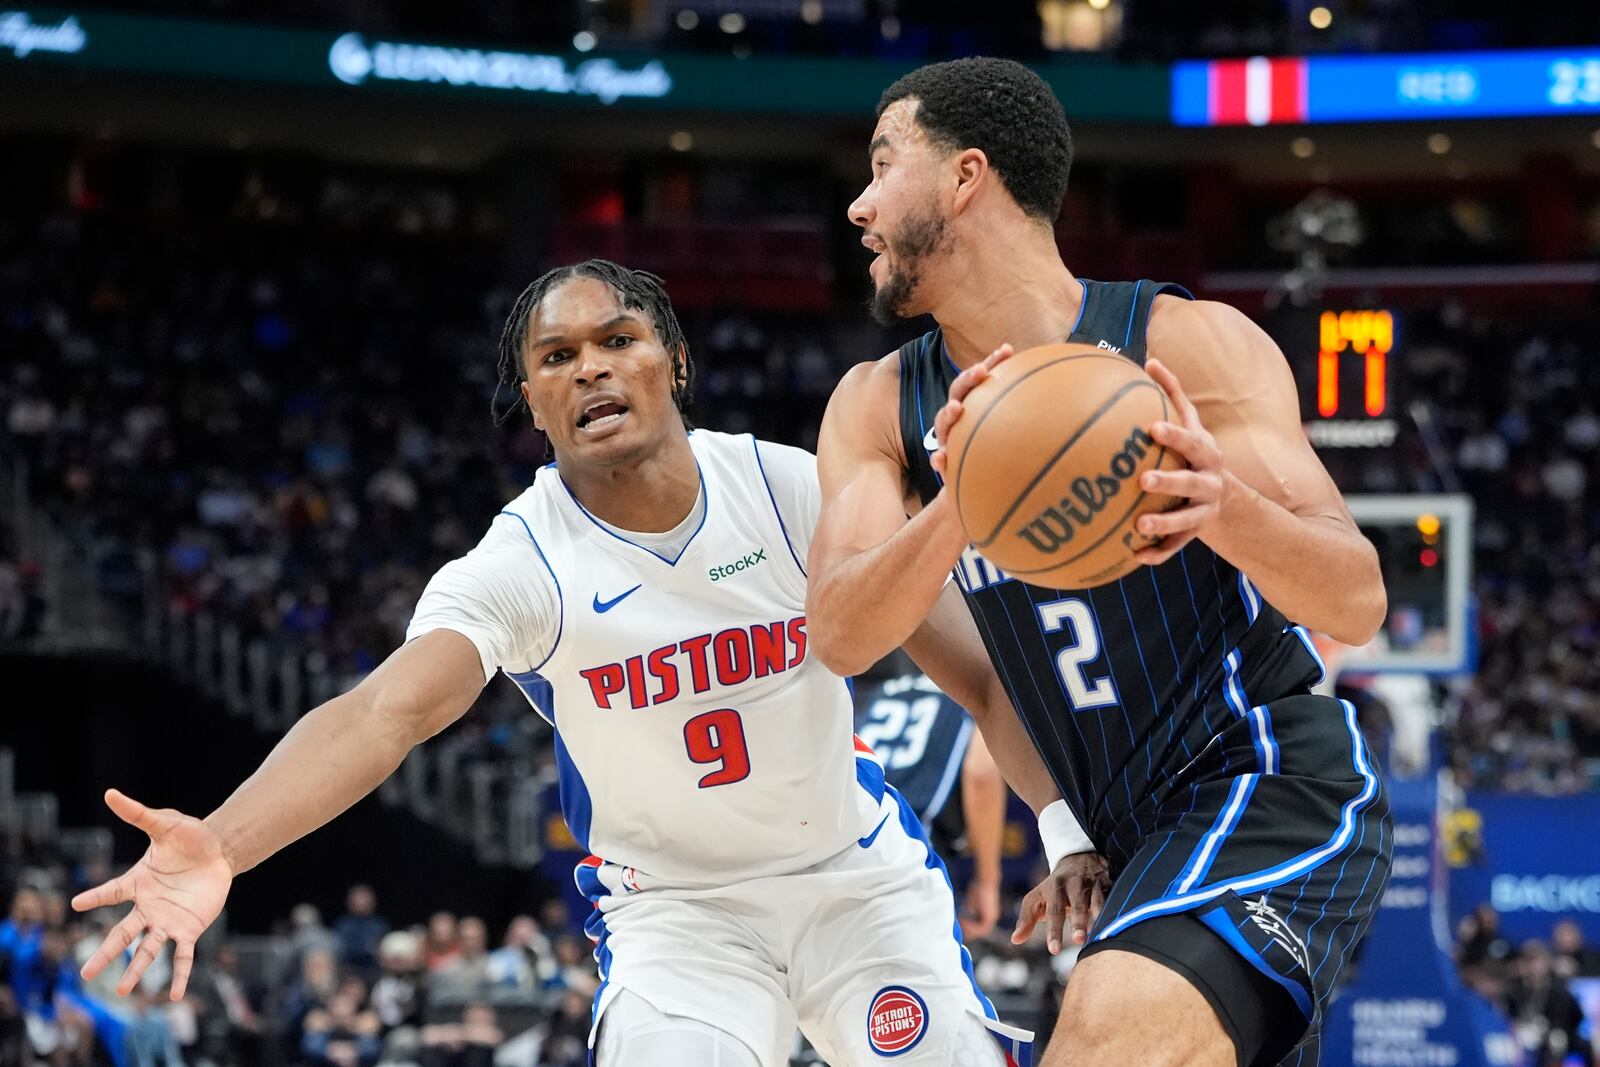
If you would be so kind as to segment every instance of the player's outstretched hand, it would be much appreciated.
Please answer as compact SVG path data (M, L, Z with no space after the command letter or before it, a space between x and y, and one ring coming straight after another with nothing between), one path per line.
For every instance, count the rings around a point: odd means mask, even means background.
M948 400L936 415L934 430L938 446L930 457L931 466L941 477L945 477L946 447L950 431L963 412L963 401L972 389L987 379L994 368L1013 355L1012 345L1006 344L994 351L982 361L960 372L951 384Z
M1110 884L1107 860L1097 853L1085 852L1064 856L1050 874L1023 898L1012 940L1013 944L1022 944L1031 936L1040 918L1046 918L1047 948L1052 955L1060 952L1067 920L1070 915L1073 943L1083 945L1089 929L1103 907Z
M133 909L111 930L81 970L82 978L93 979L143 934L143 939L116 987L119 995L129 994L168 940L175 944L171 1000L181 1000L193 963L195 942L221 911L234 876L215 831L200 820L171 809L153 810L114 789L106 791L105 802L119 818L148 834L151 843L142 859L124 874L74 897L71 907L80 912L131 901Z
M1204 427L1192 402L1187 398L1175 374L1157 359L1149 359L1144 369L1169 396L1177 420L1157 422L1151 430L1154 439L1186 461L1190 469L1150 471L1141 476L1140 487L1145 491L1183 499L1182 505L1170 511L1148 513L1137 520L1138 533L1162 540L1137 552L1135 558L1143 564L1156 565L1168 560L1201 533L1201 528L1218 515L1224 486L1222 455L1212 434Z

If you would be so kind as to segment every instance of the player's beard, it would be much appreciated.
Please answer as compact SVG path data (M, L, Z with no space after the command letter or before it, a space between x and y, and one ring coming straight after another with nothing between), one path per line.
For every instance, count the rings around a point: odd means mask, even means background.
M914 302L930 261L948 251L951 240L947 221L931 203L922 211L909 215L898 234L884 237L889 257L888 278L875 288L870 311L876 322L886 326L921 314L925 309L917 308Z

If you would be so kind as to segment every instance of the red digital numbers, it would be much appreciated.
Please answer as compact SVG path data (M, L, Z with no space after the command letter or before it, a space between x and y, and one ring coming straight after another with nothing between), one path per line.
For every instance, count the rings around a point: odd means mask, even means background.
M745 779L750 774L750 763L740 714L732 709L719 709L695 716L685 723L684 734L687 755L696 764L721 764L718 768L703 776L698 784L701 789L736 783Z

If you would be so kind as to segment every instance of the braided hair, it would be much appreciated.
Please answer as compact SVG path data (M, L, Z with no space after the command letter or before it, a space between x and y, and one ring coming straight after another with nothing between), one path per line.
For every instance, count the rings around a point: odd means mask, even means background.
M576 276L594 278L607 284L617 295L624 308L648 315L664 348L672 355L674 372L672 398L686 427L690 427L688 409L691 402L694 371L683 332L660 278L649 272L630 269L601 258L555 268L532 282L519 295L505 323L499 343L497 386L490 407L496 423L502 423L525 404L519 386L526 378L523 351L532 314L550 291ZM502 387L509 386L518 398L502 410L499 399Z

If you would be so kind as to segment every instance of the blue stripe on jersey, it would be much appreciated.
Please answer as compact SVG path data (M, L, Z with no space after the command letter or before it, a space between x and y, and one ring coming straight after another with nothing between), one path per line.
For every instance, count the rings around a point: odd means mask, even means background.
M1246 774L1235 778L1226 801L1213 826L1202 838L1200 843L1184 870L1180 872L1169 892L1186 893L1204 878L1209 871L1224 841L1238 824L1260 776L1255 774Z
M803 575L808 577L805 566L796 553L781 512L778 506L768 478L765 472L759 448L759 442L751 435L752 445L759 471L771 502L781 531L792 558Z
M1147 918L1188 910L1230 891L1240 894L1267 889L1298 877L1321 865L1348 845L1356 833L1356 816L1377 797L1380 781L1372 768L1356 720L1354 706L1348 701L1340 700L1345 709L1346 726L1351 738L1352 764L1364 783L1362 791L1342 806L1338 825L1333 836L1326 844L1269 869L1151 902L1125 914L1102 930L1095 940L1103 940Z
M1265 705L1250 707L1240 679L1241 658L1238 649L1230 651L1225 661L1226 671L1224 687L1224 694L1230 706L1240 719L1250 719L1253 743L1257 754L1258 766L1262 774L1276 774L1281 761L1271 726L1269 712Z
M926 809L919 815L923 821L930 822L937 818L944 807L953 788L956 778L964 763L974 725L970 717L963 715L959 730L944 771Z
M856 761L857 781L876 801L881 803L887 787L884 769L877 761L857 754Z
M1295 625L1287 628L1285 632L1293 631L1300 639L1316 663L1319 669L1319 676L1312 685L1320 684L1327 676L1327 670L1325 662L1316 648L1312 639L1304 626Z
M1087 282L1080 278L1078 280L1081 288L1080 307L1072 328L1069 332L1069 337L1076 334L1083 320L1084 315L1088 302L1088 287Z
M544 666L554 654L560 642L564 625L564 599L560 582L526 520L520 514L507 510L502 510L500 514L508 515L518 520L522 525L541 560L549 573L556 588L558 599L558 631L555 641L543 660L533 668L535 672Z
M553 697L553 688L549 682L536 671L518 673L506 672L523 693L538 715L553 727L555 723L555 713Z
M1263 974L1285 989L1308 1020L1313 1017L1313 1006L1305 987L1300 983L1289 979L1275 971L1254 947L1245 940L1224 909L1218 908L1198 918L1225 940L1244 959Z
M1261 600L1258 592L1253 585L1241 570L1236 573L1238 589L1246 610L1246 617L1252 625L1260 613Z
M596 942L594 956L601 981L596 991L591 1008L591 1035L599 1020L598 1014L609 980L613 954L608 944L609 934L599 903L601 899L610 895L610 891L599 878L597 865L585 862L577 865L574 871L574 878L580 892L594 904L594 909L584 924L585 934Z
M564 819L577 842L584 850L589 851L588 839L592 820L592 804L589 790L565 745L559 729L555 733L554 743L560 798Z
M705 525L711 503L711 494L697 455L695 459L701 492L704 496L704 506L700 522L676 557L669 558L651 549L627 539L597 520L580 502L565 481L561 478L561 484L576 507L596 528L623 543L640 550L670 566L676 566Z
M993 1006L976 981L971 957L962 940L958 909L955 904L954 890L947 869L927 838L925 831L910 807L893 787L888 787L888 793L893 799L899 813L899 821L907 836L921 844L926 852L925 868L937 871L943 878L951 893L953 919L952 935L959 953L963 970L986 1017L997 1020L997 1014Z
M1124 352L1130 346L1133 329L1138 318L1139 304L1139 297L1144 279L1136 280L1123 347Z

